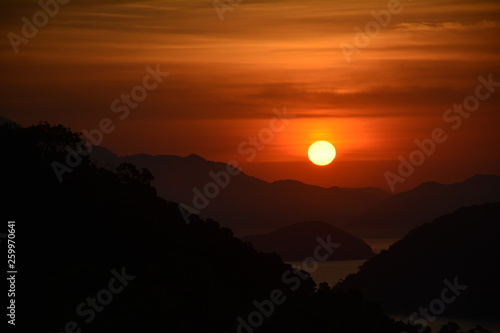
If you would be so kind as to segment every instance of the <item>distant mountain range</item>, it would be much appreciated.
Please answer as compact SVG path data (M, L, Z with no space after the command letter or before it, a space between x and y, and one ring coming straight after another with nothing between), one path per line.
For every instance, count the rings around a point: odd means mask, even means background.
M364 263L358 273L349 276L334 288L339 291L346 291L352 288L359 289L370 299L381 303L386 311L408 315L414 312L419 312L419 307L438 309L436 298L445 305L443 316L456 316L466 318L480 318L498 321L500 290L497 286L499 280L500 254L498 243L500 236L500 202L458 209L453 213L438 218L413 230L401 240L392 245L388 251L384 251ZM465 287L456 287L454 292L444 279L453 285L457 284ZM443 288L448 288L446 294Z
M276 252L283 260L290 261L301 261L309 257L313 257L315 248L319 245L318 238L325 243L334 243L335 245L331 254L322 249L322 256L326 255L327 259L323 261L336 260L344 260L365 259L375 255L370 246L362 240L351 235L327 223L316 221L307 221L280 228L268 234L246 236L241 240L252 243L255 248L260 251L269 253Z
M450 213L461 207L500 201L500 177L492 175L477 175L462 182L453 184L441 184L434 182L427 182L409 191L393 195L367 209L341 228L359 237L366 238L384 238L388 237L397 238L402 237L410 230L443 215Z
M239 236L268 233L276 229L302 221L314 220L323 221L336 226L360 238L400 238L413 228L464 206L500 201L500 176L486 175L477 175L457 184L441 184L434 182L428 182L408 191L391 196L382 190L375 188L346 188L334 187L326 188L306 184L292 180L283 180L270 183L243 173L231 177L228 186L223 189L219 187L219 194L212 199L206 198L207 207L198 211L201 217L217 219L222 225L230 228ZM93 159L100 165L112 168L126 162L149 169L155 177L154 185L161 197L194 208L195 188L203 193L206 184L216 183L209 173L218 174L227 170L227 164L209 161L197 155L191 155L184 157L169 155L154 156L143 154L119 157L103 147L94 147ZM198 194L197 201L202 202Z
M275 229L301 221L318 220L336 225L345 223L363 211L389 196L385 191L374 188L361 188L357 189L333 187L327 188L305 184L295 180L284 180L270 183L242 173L231 177L228 186L219 190L219 194L212 199L207 198L209 202L206 208L199 210L200 217L217 219L223 226L229 227L239 236L269 232ZM143 154L123 157L119 157L108 150L100 147L95 147L92 157L99 165L113 168L125 162L149 169L155 177L154 184L160 196L168 200L184 204L193 208L194 188L203 193L207 183L216 183L209 173L218 174L226 171L228 164L208 161L197 155L191 155L184 157L166 155L154 156Z

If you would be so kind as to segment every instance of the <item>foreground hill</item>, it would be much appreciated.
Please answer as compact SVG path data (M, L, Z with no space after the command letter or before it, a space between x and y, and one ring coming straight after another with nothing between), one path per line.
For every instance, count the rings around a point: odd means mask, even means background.
M67 150L78 150L79 137L62 126L53 127L44 124L27 128L0 125L0 149L3 159L0 165L0 174L3 194L2 211L3 221L15 221L17 278L16 283L16 329L20 332L180 332L184 333L259 332L321 333L326 332L354 333L399 332L407 327L383 315L378 307L363 301L357 293L335 293L324 288L316 291L314 281L304 272L297 271L282 262L277 255L259 253L212 220L202 220L194 214L186 224L176 204L158 197L151 183L151 174L130 164L122 164L113 172L96 166L85 156L77 164L75 155L69 156ZM62 182L58 181L53 169L54 162L72 163L72 170ZM247 329L250 321L255 328Z
M414 228L438 217L452 212L461 207L500 201L500 176L488 175L477 175L462 182L453 184L441 184L433 182L425 183L409 191L393 195L380 202L363 212L341 228L361 238L401 238L409 231Z
M183 157L167 155L155 156L143 154L124 157L118 157L104 148L96 147L92 157L100 165L112 168L124 162L147 168L155 177L153 184L157 188L159 196L169 200L181 203L196 209L196 204L207 207L198 210L201 217L214 218L224 226L230 228L239 236L269 232L277 228L292 224L301 220L321 220L335 225L347 222L362 211L387 197L388 193L376 188L357 189L341 188L337 187L325 188L309 185L296 181L288 180L269 183L247 175L243 172L229 178L228 185L223 188L217 185L218 193L212 199L210 195L195 196L194 189L199 190L203 195L205 186L210 183L217 183L210 174L219 175L219 183L224 184L225 180L221 173L227 172L227 164L208 161L197 155Z
M11 126L15 126L13 127L19 126L19 125L7 118L1 117L0 115L0 126L4 125L5 124L9 124Z
M446 279L453 284L466 285L466 290L459 289L455 300L448 303L442 315L447 317L452 316L468 318L480 318L498 321L500 290L497 285L499 280L500 250L498 244L500 237L500 203L492 203L460 209L415 229L402 239L380 254L368 260L356 274L350 276L336 286L336 290L360 289L368 298L382 303L385 310L409 315L421 307L428 307L431 301L443 298L443 289L448 286L442 281ZM448 293L444 297L449 300L453 296Z
M264 252L276 252L283 260L290 261L301 261L313 255L313 251L318 243L317 239L330 240L334 243L338 244L333 253L329 255L327 260L344 260L365 259L373 256L374 252L364 241L349 234L327 223L317 221L299 222L298 223L278 229L270 233L261 235L253 235L241 238L243 240L252 243L257 250Z

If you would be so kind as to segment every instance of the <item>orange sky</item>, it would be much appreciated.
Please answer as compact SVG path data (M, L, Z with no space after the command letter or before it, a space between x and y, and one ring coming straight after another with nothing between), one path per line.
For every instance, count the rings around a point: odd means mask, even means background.
M344 42L353 45L357 27L364 31L366 24L374 19L369 12L385 10L389 1L253 1L245 0L225 14L222 23L210 0L168 1L70 1L26 44L21 44L16 54L7 36L9 32L21 34L23 15L30 19L40 8L36 1L12 0L2 2L0 27L4 36L0 42L2 62L0 115L26 126L44 119L54 124L61 123L75 130L93 129L103 117L112 119L117 129L104 137L103 146L121 155L138 153L186 155L196 153L208 159L225 162L233 159L241 162L247 173L269 181L290 178L324 186L378 186L388 190L384 171L396 172L399 155L408 156L415 147L414 140L427 138L435 127L442 127L449 137L397 190L407 189L427 180L450 182L462 180L476 173L500 173L498 128L500 124L500 90L481 103L479 109L455 131L442 120L445 111L475 91L478 76L491 74L500 82L500 3L496 1L401 1L402 11L391 16L390 23L370 38L370 43L347 61L339 45ZM109 108L112 102L142 82L147 66L157 66L171 74L122 120ZM291 117L287 126L250 161L238 151L239 145L269 126L275 108L281 111L284 106ZM314 167L307 159L307 147L316 140L328 140L337 147L337 158L329 167Z

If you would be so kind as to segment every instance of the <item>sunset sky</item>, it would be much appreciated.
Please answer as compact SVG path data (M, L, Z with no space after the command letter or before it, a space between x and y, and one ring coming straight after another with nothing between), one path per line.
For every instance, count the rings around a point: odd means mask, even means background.
M117 129L105 135L102 145L120 155L140 153L187 155L194 153L219 162L238 161L246 173L268 181L289 178L323 186L363 187L374 186L389 190L384 174L386 170L397 172L399 155L406 157L416 148L414 141L429 138L433 129L442 128L448 137L404 183L397 185L397 191L411 188L424 181L457 182L478 173L500 174L500 87L481 103L479 108L456 129L443 120L443 114L455 104L462 104L467 96L474 95L479 75L500 82L500 1L402 1L399 13L391 15L389 23L369 38L369 43L347 60L340 45L354 45L357 32L374 19L369 12L387 10L389 1L286 0L266 1L244 0L225 13L222 22L210 0L163 1L75 0L60 6L59 12L25 44L20 44L16 53L7 34L11 32L22 36L23 16L33 22L33 15L41 9L36 0L3 0L0 14L2 35L1 44L0 115L23 125L46 121L67 126L76 131L96 129L103 118L110 118ZM143 81L148 66L170 73L124 120L112 111L111 104ZM284 107L289 115L282 130L249 162L250 154L241 154L241 144L267 127L277 111L283 113ZM327 167L314 166L307 158L307 147L316 140L330 141L337 148L337 158Z

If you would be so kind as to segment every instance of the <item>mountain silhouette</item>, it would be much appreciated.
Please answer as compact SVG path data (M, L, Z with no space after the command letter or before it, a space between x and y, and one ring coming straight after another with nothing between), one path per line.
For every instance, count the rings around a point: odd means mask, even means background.
M359 216L340 227L346 231L361 238L397 238L402 237L412 229L445 214L450 213L461 207L500 201L500 176L490 175L476 175L462 182L451 184L441 184L434 182L424 183L411 190L393 195L381 201L372 207L365 210Z
M442 315L476 319L495 320L499 325L498 316L500 289L496 287L499 281L500 253L498 242L500 238L500 203L492 203L483 205L461 208L450 214L440 217L413 230L401 240L392 245L388 251L384 251L364 263L356 274L349 275L345 280L336 285L335 290L344 291L354 288L358 289L370 299L381 303L386 311L407 316L422 307L428 307L431 301L442 298L442 291L447 285L443 282L446 278L450 283L468 286L465 290L461 290L454 301L447 305ZM445 295L449 299L451 295Z
M16 304L21 304L16 326L19 331L70 332L181 332L186 333L255 332L324 333L329 332L352 333L398 333L405 329L410 333L417 332L409 326L386 317L375 304L363 301L362 296L357 292L337 293L323 284L317 288L308 274L282 262L278 255L261 253L234 236L230 230L209 219L203 220L192 214L187 224L177 204L158 197L149 171L127 163L121 164L113 171L97 167L86 155L76 164L74 155L68 155L68 151L76 151L80 142L79 135L60 125L54 126L43 123L25 128L0 125L0 150L4 159L0 165L3 193L2 212L5 221L16 221L16 251L20 273L17 277ZM54 162L65 163L69 161L74 167L60 183L53 170Z
M0 116L0 126L5 125L3 124L7 124L13 126L19 126L18 124L14 122L9 119Z
M270 233L261 235L252 235L241 238L243 241L247 241L253 244L256 249L263 252L276 253L284 260L289 261L301 261L308 257L312 256L313 251L318 244L318 238L326 241L327 239L339 245L329 257L327 260L344 260L365 259L373 256L374 252L364 241L349 234L327 223L318 221L307 221L298 223L277 229Z
M306 184L293 180L283 180L270 183L242 173L231 177L227 187L218 186L220 192L213 199L207 198L208 204L204 209L198 210L200 216L216 219L224 226L232 229L237 236L265 233L298 221L319 220L335 225L347 222L362 211L390 195L377 188L365 188L355 189L334 187L326 188ZM217 184L212 175L227 171L227 164L209 161L195 154L184 157L168 155L153 156L144 154L121 157L117 156L105 148L95 147L92 157L98 165L112 169L121 163L125 162L149 169L155 178L153 183L159 195L167 200L185 204L192 208L196 208L193 202L195 195L193 189L198 189L203 195L206 184Z

